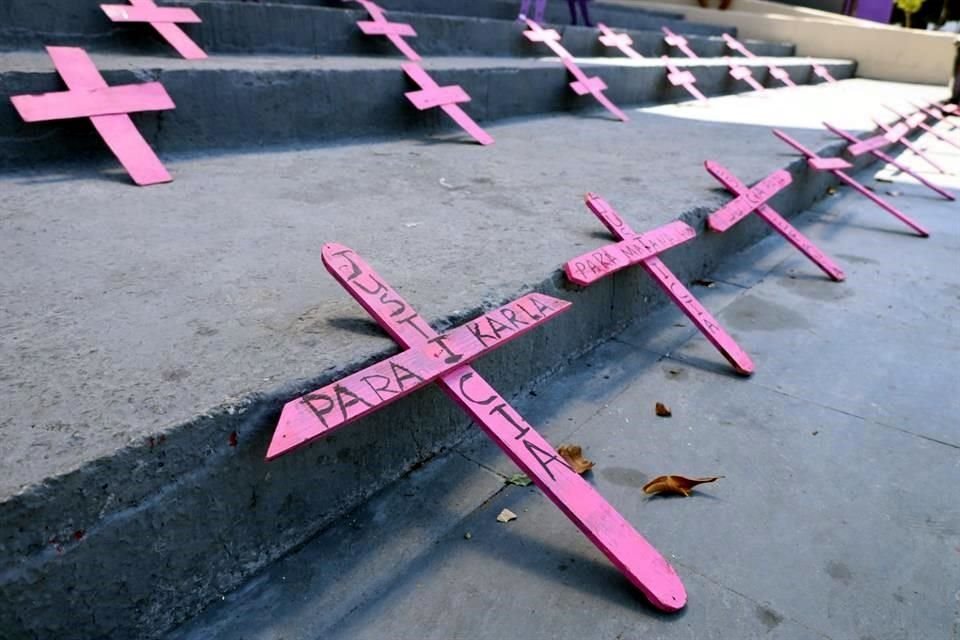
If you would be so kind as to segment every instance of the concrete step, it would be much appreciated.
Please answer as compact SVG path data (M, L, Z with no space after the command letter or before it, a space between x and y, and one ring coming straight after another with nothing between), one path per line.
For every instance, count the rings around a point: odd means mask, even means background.
M199 65L190 61L100 53L92 56L110 85L155 80L162 82L177 105L176 110L133 115L143 135L161 155L177 152L263 147L287 144L306 145L375 136L423 134L450 130L454 125L440 110L418 112L402 95L413 88L395 59L348 57L219 56ZM554 59L432 58L424 62L440 84L460 84L474 99L464 109L483 125L507 118L570 111L591 111L597 106L591 97L579 97L569 90L567 70ZM8 101L0 106L0 170L56 161L107 158L109 153L89 123L81 119L51 123L24 123ZM621 107L689 99L684 89L669 85L661 60L604 59L583 60L583 66L603 78L609 87L608 96ZM0 55L0 68L17 70L0 73L0 83L8 95L31 94L64 90L45 52L10 52ZM730 77L722 59L681 62L698 77L698 86L707 96L749 90L747 85ZM808 59L776 59L799 84L817 81ZM822 60L837 79L853 76L854 64L847 61ZM760 82L774 83L760 59L748 61Z
M282 403L396 350L324 271L317 255L322 242L339 241L359 251L438 328L450 327L531 289L574 301L571 312L478 363L478 369L507 397L514 396L665 302L642 273L628 272L584 290L564 286L560 268L566 259L609 241L581 203L584 190L602 192L641 231L681 217L700 233L664 258L686 283L709 274L720 261L765 236L768 228L751 219L722 235L704 233L704 217L729 199L703 171L703 159L718 159L749 183L787 165L795 181L773 204L788 217L822 197L831 179L812 173L767 130L778 125L809 146L833 156L842 146L821 131L821 119L863 133L882 101L942 99L943 88L853 81L717 99L703 107L675 103L632 111L629 124L565 115L491 125L497 144L487 147L454 143L442 137L221 156L170 154L174 183L148 189L135 189L116 171L105 177L97 166L10 172L0 177L0 252L9 266L0 282L0 404L8 408L0 424L5 475L0 482L0 626L11 638L153 638L191 617L427 459L460 441L471 429L465 415L434 390L417 393L327 439L266 465L262 459ZM723 369L719 357L708 350L694 361ZM899 231L897 223L878 212L875 226ZM660 352L668 346L652 343L642 347ZM896 202L910 214L910 197Z
M296 4L269 4L198 0L174 4L192 8L204 21L200 24L183 25L184 30L208 53L272 53L326 55L397 55L386 39L365 37L354 24L367 16L353 5L335 8ZM6 20L0 18L0 49L35 47L51 43L121 51L128 53L149 53L173 57L173 52L148 26L137 24L114 24L94 5L79 7L69 0L62 1L70 4L38 12L33 5L6 4ZM511 20L445 14L439 13L400 11L389 13L390 20L412 24L419 36L410 40L417 51L425 56L463 55L484 56L540 56L544 50L519 35L525 27ZM629 26L610 25L629 32L635 41L637 50L645 56L679 55L664 44L660 28L665 25L677 32L687 33L693 49L703 56L729 54L718 34L725 31L735 35L735 29L699 28L683 22L655 17L645 17L643 21L628 21ZM564 44L575 56L614 55L599 43L597 31L593 28L565 26L559 28L564 36ZM759 55L793 55L792 45L751 41L748 45Z

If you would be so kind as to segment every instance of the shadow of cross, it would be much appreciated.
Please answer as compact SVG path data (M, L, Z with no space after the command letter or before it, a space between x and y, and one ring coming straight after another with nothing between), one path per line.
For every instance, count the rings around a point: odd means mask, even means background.
M893 166L902 172L914 178L921 184L929 188L948 200L956 200L952 194L932 183L906 165L882 150L883 148L897 143L907 133L908 129L904 123L899 123L887 133L862 140L850 133L825 122L824 127L836 135L851 143L845 150L855 157L868 152L878 159Z
M751 213L755 213L831 278L837 282L845 279L845 273L806 237L794 227L766 202L793 181L791 174L784 170L779 170L749 188L730 171L718 163L709 160L704 163L706 170L736 197L723 207L710 215L707 220L708 227L715 231L724 232Z
M890 139L897 143L901 144L919 158L923 160L940 173L945 174L949 173L931 158L922 150L911 142L907 137L911 132L911 127L905 122L898 122L892 126L884 122L877 118L873 117L872 120L877 126L885 131L885 135Z
M876 204L911 228L922 237L928 237L929 233L920 225L856 181L842 170L852 168L851 164L841 158L822 158L785 133L777 129L771 131L779 138L806 156L808 165L816 171L829 171L843 182Z
M772 77L776 78L786 86L795 87L796 85L792 80L786 70L771 63L766 64ZM749 58L759 58L750 51L741 43L727 33L722 33L722 37L725 41L728 47L736 51Z
M208 57L206 53L179 27L177 23L198 23L203 22L192 9L180 7L157 7L153 0L129 0L130 5L99 5L112 22L148 22L184 59L204 59Z
M365 35L378 36L386 36L391 43L408 59L412 61L419 61L422 57L402 38L407 37L416 37L417 33L411 25L404 23L396 23L388 21L382 8L371 0L353 0L362 5L373 21L358 21L356 24Z
M551 447L467 362L529 330L571 306L566 302L535 292L442 335L436 333L399 294L352 250L339 244L325 244L322 251L323 263L330 273L405 351L399 354L285 405L266 456L270 460L352 421L434 381L444 390L567 516L656 607L670 612L684 607L687 597L682 582L667 561L597 491L562 460Z
M661 58L665 65L667 70L667 80L674 86L682 86L693 96L699 101L706 102L707 98L695 87L696 79L693 73L688 70L681 70L670 62L670 58L663 56Z
M634 232L608 202L595 194L589 193L585 197L585 204L596 216L620 241L569 260L565 265L564 269L568 279L581 286L587 286L622 269L639 264L645 270L711 343L728 361L739 374L751 375L755 367L750 358L705 308L680 282L658 256L661 252L694 238L696 234L692 227L681 221L676 221L642 234Z
M405 95L418 110L424 110L439 107L473 138L482 145L488 145L493 143L494 139L469 116L458 104L468 102L472 99L459 85L439 86L436 82L418 63L403 63L402 68L406 75L419 86L419 90L405 93Z
M69 90L38 95L21 95L11 97L12 104L25 122L36 122L87 117L137 185L143 186L172 181L171 177L152 149L137 129L128 114L135 112L175 109L173 101L159 82L126 85L108 86L84 49L71 47L47 47L47 51Z

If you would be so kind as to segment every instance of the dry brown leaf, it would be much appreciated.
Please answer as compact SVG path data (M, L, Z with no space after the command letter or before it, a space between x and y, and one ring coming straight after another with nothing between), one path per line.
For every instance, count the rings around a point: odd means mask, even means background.
M594 462L588 460L583 457L582 449L579 445L563 444L557 450L558 454L564 459L577 474L582 474L594 467Z
M501 523L506 523L511 521L517 519L517 515L513 512L508 509L503 509L497 517L497 521Z
M672 412L668 406L661 402L657 402L655 406L655 411L657 416L662 417L672 417Z
M666 493L679 494L685 496L689 496L693 488L700 484L713 482L724 476L693 478L687 478L683 476L675 475L658 476L643 486L643 491L648 494L655 494Z

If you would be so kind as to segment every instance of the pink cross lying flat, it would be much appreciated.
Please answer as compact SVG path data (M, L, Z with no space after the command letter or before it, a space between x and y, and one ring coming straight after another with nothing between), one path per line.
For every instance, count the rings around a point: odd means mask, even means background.
M658 608L675 612L686 604L686 592L673 567L590 484L570 468L555 451L468 363L477 355L527 331L569 307L569 303L541 294L531 294L440 336L417 312L352 250L342 245L328 244L322 248L323 263L330 273L405 351L400 354L285 405L266 456L270 460L342 426L434 381L455 401L505 454L536 484L647 598Z
M741 375L750 375L755 367L749 357L690 292L680 282L657 255L696 236L696 232L683 221L676 221L652 231L641 234L635 233L607 201L594 194L586 194L585 201L588 207L620 242L584 254L567 262L564 269L568 279L578 285L587 286L606 276L639 263L655 281L703 334Z
M826 82L831 83L836 83L837 81L830 73L828 69L824 66L811 60L810 61L814 74L825 80Z
M207 55L176 23L201 23L200 19L193 10L188 8L158 7L153 0L129 0L130 5L115 5L105 4L99 6L113 22L147 22L185 59L207 59Z
M382 8L371 0L354 0L364 7L373 21L358 21L357 25L365 35L376 36L384 36L408 59L412 61L418 61L422 58L403 38L408 37L417 37L416 32L411 25L403 23L396 23L388 21Z
M582 96L590 94L613 115L623 122L627 122L629 119L603 92L608 87L601 78L594 76L590 77L570 58L562 58L563 64L576 80L569 85L577 95Z
M726 57L724 59L727 63L730 69L729 73L734 79L741 80L745 82L756 91L760 92L764 91L764 87L753 77L751 69L746 66L737 64L732 58Z
M948 173L945 169L937 163L909 140L907 136L910 132L910 128L904 121L891 126L883 122L876 118L872 118L875 124L886 132L886 137L893 142L901 144L917 156L941 173Z
M142 186L171 181L171 177L153 151L136 128L127 113L173 109L175 105L160 83L154 82L137 85L108 86L85 51L81 48L65 47L47 47L47 51L69 91L38 95L20 95L11 98L12 103L25 122L36 122L63 119L89 117L95 128L136 183Z
M782 131L773 129L775 135L807 157L808 165L812 168L819 171L829 171L839 179L901 221L923 237L928 237L929 233L920 225L850 177L843 170L853 166L840 158L822 158Z
M633 42L632 38L626 33L616 33L602 23L598 23L597 27L601 34L599 39L602 44L607 47L615 47L625 55L633 59L643 59L642 55L632 48Z
M910 129L919 128L946 143L960 149L960 143L952 140L926 124L927 115L921 111L911 115L907 115L900 111L888 105L883 105L884 108L893 113L905 121Z
M561 36L555 29L544 29L533 20L526 18L525 21L530 30L523 31L523 35L532 42L537 43L542 43L549 47L557 56L563 59L571 59L574 57L560 44Z
M902 172L912 177L925 186L929 188L948 200L955 200L955 196L933 184L905 165L881 150L885 146L896 143L906 132L907 128L905 124L900 123L901 130L893 131L885 135L875 137L883 140L887 143L864 151L870 153L876 158L895 167ZM864 142L860 140L851 134L827 123L823 123L826 128L836 135L852 143L846 150L853 155L859 155L853 149Z
M676 34L666 27L660 27L665 37L664 40L668 46L676 47L688 57L692 59L699 59L699 56L689 47L687 39L680 35Z
M667 70L667 79L672 86L682 86L689 93L698 100L706 103L707 99L699 90L695 85L696 79L692 72L685 70L682 71L672 64L667 56L662 56L661 58L665 65Z
M751 213L755 213L809 259L833 280L840 281L845 280L845 274L837 265L767 203L771 197L791 183L792 179L790 173L784 170L780 170L769 176L750 189L732 173L718 163L707 160L705 164L706 170L736 197L733 201L708 217L708 225L712 230L723 232Z
M749 58L758 58L741 43L727 33L721 34L728 47L736 51ZM780 81L786 86L795 87L796 85L785 70L773 64L767 64L771 76Z
M470 102L471 98L459 85L440 87L419 64L410 62L402 65L404 71L421 89L404 94L419 111L439 107L473 138L482 145L488 145L494 142L493 138L459 107L458 103Z

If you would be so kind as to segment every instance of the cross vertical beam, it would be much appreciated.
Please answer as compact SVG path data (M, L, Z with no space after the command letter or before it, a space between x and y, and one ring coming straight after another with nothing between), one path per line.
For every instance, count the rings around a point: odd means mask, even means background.
M694 59L699 59L699 57L689 46L686 38L673 32L665 26L660 28L664 35L664 40L668 46L676 47L689 58Z
M891 126L876 118L872 118L873 122L879 127L884 130L889 139L902 145L942 174L948 173L942 166L937 163L908 139L910 128L905 122L900 122L895 125Z
M411 25L403 23L395 23L387 20L384 10L372 0L354 0L365 8L372 21L358 21L357 25L365 35L378 36L384 36L409 60L415 62L421 60L421 56L403 39L407 37L416 37L417 33Z
M472 98L458 85L440 87L433 79L419 64L413 62L403 63L402 68L406 75L420 87L418 91L408 92L404 94L419 111L439 107L473 138L482 145L488 145L493 143L494 139L483 129L460 107L459 103L469 102Z
M696 79L692 72L688 70L681 70L670 62L670 58L662 55L661 59L664 63L667 70L667 80L673 86L681 86L697 100L703 102L707 102L707 98L695 85Z
M605 47L615 47L626 56L635 59L643 59L643 56L636 51L632 46L634 42L628 33L617 33L613 31L603 23L598 23L597 27L600 32L599 40Z

